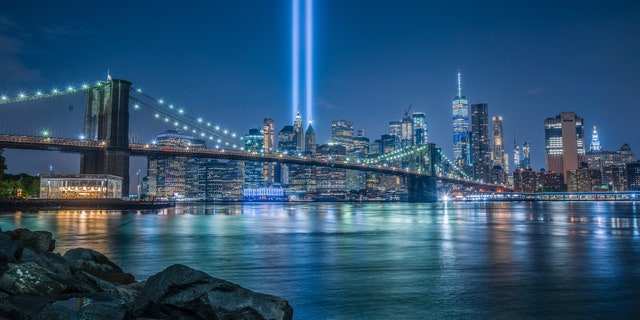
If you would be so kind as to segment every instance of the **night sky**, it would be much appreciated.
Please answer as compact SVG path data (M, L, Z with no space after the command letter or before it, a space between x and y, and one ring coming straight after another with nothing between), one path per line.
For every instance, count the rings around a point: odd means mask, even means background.
M531 142L533 169L545 167L543 119L571 110L585 119L587 143L596 124L605 150L618 150L626 141L636 154L640 154L638 92L640 88L640 1L404 1L314 1L314 51L313 120L319 144L330 141L330 120L345 119L354 122L355 129L363 129L372 142L388 131L388 121L400 120L405 109L426 112L430 138L451 157L452 151L451 99L456 95L456 71L462 69L462 92L471 103L488 102L490 115L503 115L506 149L511 160L513 140ZM171 1L38 1L20 0L0 3L0 93L14 96L22 92L106 79L108 69L114 78L129 80L151 95L183 105L189 114L204 117L242 134L262 125L263 118L274 118L277 131L292 122L291 47L291 1L207 1L202 4ZM16 151L5 150L9 172L45 172L47 164L12 157ZM13 117L7 106L0 104L0 117Z

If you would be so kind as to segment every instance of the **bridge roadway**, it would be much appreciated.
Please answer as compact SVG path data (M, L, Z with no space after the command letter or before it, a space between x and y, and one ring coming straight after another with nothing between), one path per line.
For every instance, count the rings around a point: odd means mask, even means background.
M404 176L412 176L417 177L422 176L426 177L430 175L425 172L412 171L380 165L374 165L341 161L332 161L307 157L292 156L275 153L271 154L254 153L221 149L184 148L157 146L146 144L140 144L130 143L129 147L131 156L175 156L199 158L207 158L233 160L241 160L261 162L272 162L301 165L330 167ZM0 135L0 148L58 151L68 153L80 153L105 149L105 142L75 139L16 135ZM477 182L448 176L438 175L437 179L443 182L468 186L483 187L492 190L503 188L505 186Z

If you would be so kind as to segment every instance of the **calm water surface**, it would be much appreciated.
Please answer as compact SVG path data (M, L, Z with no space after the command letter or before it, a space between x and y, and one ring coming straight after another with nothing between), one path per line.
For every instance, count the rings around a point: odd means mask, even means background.
M88 247L102 252L139 280L143 280L174 263L181 263L257 291L282 296L293 306L295 319L360 319L529 318L638 318L640 314L640 202L555 202L523 203L410 204L406 203L364 204L321 203L249 204L187 204L159 211L68 210L0 213L0 227L4 230L19 228L52 231L57 241L56 251L62 253L74 247Z

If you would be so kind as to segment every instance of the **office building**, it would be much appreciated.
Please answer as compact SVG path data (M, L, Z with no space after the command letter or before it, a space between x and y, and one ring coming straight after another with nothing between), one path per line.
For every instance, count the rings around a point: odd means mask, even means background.
M640 189L640 160L635 162L626 164L627 187L627 190L632 191L639 191Z
M602 146L600 143L598 134L596 126L593 127L592 137L589 149L590 152L597 152L602 151Z
M345 120L333 120L331 127L331 140L333 144L340 145L344 147L347 153L352 151L354 147L354 132L353 123Z
M296 152L300 152L304 151L304 133L302 123L302 119L300 113L297 113L296 117L295 118L293 127L294 135L294 139L296 148Z
M316 135L311 123L309 123L308 127L305 133L305 152L310 155L315 155L317 146L316 141Z
M504 161L505 160L504 153L504 144L503 133L502 116L493 116L492 119L493 151L492 153L493 163L494 166L498 166L505 170L505 166Z
M548 118L544 120L545 132L546 166L548 171L561 173L565 173L564 179L566 183L567 177L566 171L579 169L580 163L584 161L585 152L583 119L579 117L573 112L564 112L554 118Z
M579 169L567 170L567 192L586 192L597 191L601 189L602 184L601 175L601 171L594 169L583 168Z
M461 93L461 77L459 69L458 72L458 90L456 95L452 102L453 126L453 147L454 161L458 162L460 165L467 166L471 164L471 156L469 148L469 131L470 127L469 118L469 112L468 101Z
M429 139L428 138L428 125L426 121L426 117L424 112L415 112L412 114L413 132L413 145L422 145L428 143Z
M400 143L401 147L406 147L413 144L413 122L411 117L408 112L411 107L410 105L409 108L405 111L401 122Z
M525 141L522 146L522 157L520 165L521 169L522 168L528 169L531 168L530 146L529 142Z
M490 138L488 130L488 105L485 103L471 105L471 139L472 161L474 176L475 179L486 182L490 181L490 170L493 167L491 157Z
M249 161L244 161L244 188L259 188L264 187L268 184L266 183L263 171L264 164L263 162ZM263 154L264 152L264 137L262 133L259 129L255 128L256 129L250 129L248 134L244 136L245 147L245 151L250 153Z
M276 151L274 122L273 119L267 118L263 120L263 128L262 132L263 136L264 152L266 154L274 153ZM263 170L263 174L265 182L270 186L274 184L275 178L275 167L276 163L268 162L264 162Z

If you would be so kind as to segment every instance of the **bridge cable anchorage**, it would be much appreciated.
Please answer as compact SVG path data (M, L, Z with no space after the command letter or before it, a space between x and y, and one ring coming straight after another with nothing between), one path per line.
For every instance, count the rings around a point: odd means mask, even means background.
M48 92L44 92L39 90L30 95L24 92L20 92L16 97L12 98L4 94L0 95L0 105L5 104L17 103L21 102L37 100L41 99L74 94L82 92L86 92L92 88L98 86L103 85L103 82L97 81L95 85L91 85L84 83L79 86L68 85L65 89L59 89L55 88Z
M198 134L202 137L207 138L218 143L223 143L227 146L231 146L235 149L244 149L242 138L231 132L216 125L212 125L211 122L206 122L200 117L197 118L184 113L184 109L177 107L172 104L166 104L163 99L158 99L144 93L139 89L134 89L132 94L130 95L130 99L156 112L154 118L161 118L160 115L164 117L165 122L169 122L168 119L174 120L174 126L191 133Z

